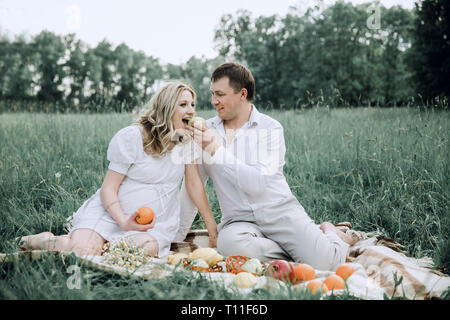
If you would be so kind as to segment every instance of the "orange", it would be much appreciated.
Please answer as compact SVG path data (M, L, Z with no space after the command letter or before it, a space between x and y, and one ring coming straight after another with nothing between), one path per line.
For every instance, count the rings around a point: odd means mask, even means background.
M138 214L136 217L136 221L140 224L148 224L152 222L154 218L155 215L152 209L148 207L144 206L142 207L141 207L137 210Z
M294 269L295 276L297 281L307 281L311 280L315 278L315 272L314 268L307 264L298 264Z
M343 279L340 276L336 275L332 274L334 275L329 275L324 281L324 283L330 291L331 290L335 290L344 289L345 287L345 283Z
M328 287L320 280L316 279L308 282L307 287L312 293L314 296L316 293L318 289L321 293L325 293L328 291Z
M352 275L355 271L354 267L348 264L342 264L337 268L335 273L343 279L345 280Z

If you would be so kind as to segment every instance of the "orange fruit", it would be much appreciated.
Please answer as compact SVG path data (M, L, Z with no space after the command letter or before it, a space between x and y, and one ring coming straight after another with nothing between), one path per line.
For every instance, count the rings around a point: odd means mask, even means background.
M136 217L136 221L140 224L148 224L152 222L155 216L155 215L152 209L148 207L144 206L142 206L137 210L138 214Z
M315 272L314 268L307 264L298 264L294 269L295 277L297 281L307 281L311 280L315 278Z
M321 293L326 293L328 290L328 288L321 280L315 279L308 282L307 287L312 293L314 296L316 293L318 289Z
M348 264L342 264L337 268L335 273L343 279L345 280L352 275L355 271L354 267Z
M344 289L345 287L345 282L340 276L333 274L331 275L330 275L324 280L324 284L326 285L329 290L335 290Z

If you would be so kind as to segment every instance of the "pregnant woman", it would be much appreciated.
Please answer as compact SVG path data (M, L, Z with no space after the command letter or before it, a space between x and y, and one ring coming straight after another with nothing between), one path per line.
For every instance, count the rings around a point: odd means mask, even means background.
M50 232L21 237L21 249L41 249L53 251L69 251L79 255L101 255L104 242L124 237L132 240L149 255L162 257L169 254L170 245L178 231L180 215L179 186L184 175L189 195L198 208L204 220L209 233L210 246L216 246L217 229L195 161L196 157L201 152L189 137L187 126L188 120L194 116L195 92L187 85L177 82L170 82L151 98L147 110L135 123L120 130L112 137L107 152L107 158L110 162L104 181L100 189L82 205L74 215L71 229L68 235L56 236ZM155 218L150 224L144 225L136 223L137 209L142 206L151 207L155 213Z

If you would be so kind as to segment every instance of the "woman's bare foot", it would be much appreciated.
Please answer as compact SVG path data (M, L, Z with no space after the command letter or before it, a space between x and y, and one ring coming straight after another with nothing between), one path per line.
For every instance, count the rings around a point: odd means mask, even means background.
M328 222L324 222L320 225L320 228L324 234L325 233L328 231L332 231L336 233L342 240L351 246L354 244L354 239L350 236L346 234L333 225L332 223Z
M41 232L43 233L35 234L36 235L23 236L20 240L20 241L19 245L21 250L36 250L43 249L44 244L48 242L48 240L52 237L54 237L54 234L50 232Z

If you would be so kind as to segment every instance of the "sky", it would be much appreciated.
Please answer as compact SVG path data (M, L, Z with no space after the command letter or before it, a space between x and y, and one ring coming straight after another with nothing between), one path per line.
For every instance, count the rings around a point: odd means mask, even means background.
M0 0L0 33L7 33L11 36L25 33L31 37L46 29L60 35L75 33L76 37L92 47L105 38L114 45L124 43L134 50L141 50L147 54L160 59L161 63L182 64L192 56L214 58L218 53L214 48L214 30L219 23L223 14L234 13L239 9L245 9L251 12L253 17L277 14L283 17L288 11L290 6L308 7L317 3L327 5L335 3L331 0L229 0L223 1L209 0L22 0ZM410 10L414 7L414 0L379 0L387 8L393 5L399 5ZM356 4L374 2L370 0L345 0Z

